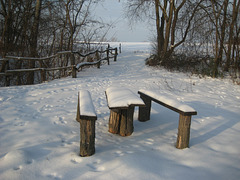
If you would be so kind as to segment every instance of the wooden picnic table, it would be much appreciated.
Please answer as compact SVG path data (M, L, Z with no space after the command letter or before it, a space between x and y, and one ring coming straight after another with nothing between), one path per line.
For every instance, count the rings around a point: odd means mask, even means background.
M109 132L113 133L114 134L118 134L122 136L128 136L132 134L134 129L133 124L133 118L135 106L145 106L144 102L143 101L139 96L128 89L123 87L110 87L105 91L109 109L110 109L109 126Z

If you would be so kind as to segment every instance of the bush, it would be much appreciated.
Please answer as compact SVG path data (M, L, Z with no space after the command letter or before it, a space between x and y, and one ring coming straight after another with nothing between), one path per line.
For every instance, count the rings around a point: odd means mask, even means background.
M156 55L152 55L148 58L146 59L146 63L144 64L151 66L155 66L159 65L163 67L168 70L173 71L185 72L189 72L193 74L200 74L204 76L211 76L213 65L213 58L209 56L194 55L176 54L172 54L165 62L164 60L164 64L162 63L161 62Z

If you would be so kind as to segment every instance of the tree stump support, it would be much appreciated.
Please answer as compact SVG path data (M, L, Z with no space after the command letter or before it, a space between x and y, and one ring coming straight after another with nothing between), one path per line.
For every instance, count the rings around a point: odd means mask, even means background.
M122 136L130 136L133 132L134 129L133 124L134 106L130 106L126 109L112 109L110 110L109 125L109 132L113 133L114 134L118 134Z
M78 98L77 113L76 119L80 124L80 153L79 155L83 157L90 156L94 154L95 154L95 121L97 120L97 116L92 116L81 114L80 107L81 100L78 94ZM88 98L85 99L84 103L86 103L86 100L90 102L87 103L91 103L93 108L93 106L92 101L90 95L89 93L89 98L87 99ZM96 110L92 109L93 112ZM85 106L89 107L88 105Z
M181 114L179 116L178 136L177 139L176 148L181 149L188 148L189 146L190 133L191 119L191 115L189 116L185 116Z
M80 119L80 156L84 157L86 156L90 156L94 154L95 154L95 120L86 120Z
M109 125L109 132L114 134L118 134L120 129L119 128L119 124L121 123L119 123L121 119L121 114L119 109L110 109Z
M135 106L145 106L145 105L141 98L128 89L123 87L109 87L105 92L108 104L108 106L110 110L109 125L109 132L114 134L118 134L121 136L130 136L133 132L134 129L133 124L133 119Z
M148 98L150 97L143 95L145 94L140 94L140 98L144 101L145 105L146 106L139 107L139 113L138 120L142 122L144 122L150 120L151 104L151 98Z

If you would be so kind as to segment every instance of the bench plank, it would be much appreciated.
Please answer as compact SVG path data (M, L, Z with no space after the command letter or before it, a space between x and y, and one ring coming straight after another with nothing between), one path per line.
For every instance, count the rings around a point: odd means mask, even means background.
M184 115L197 115L196 109L195 111L192 107L191 107L187 105L183 104L178 101L171 98L160 95L158 92L147 90L139 90L138 92L140 95L147 96L152 100L157 103L162 105L174 111Z
M189 147L190 132L191 120L191 116L193 115L197 115L197 112L192 108L168 97L160 95L158 92L146 90L140 90L138 92L145 103L147 107L140 107L139 109L139 113L138 120L143 122L149 120L150 120L151 105L151 101L153 101L170 109L174 111L179 113L179 118L178 135L177 139L176 148L181 149Z
M140 98L130 90L126 88L116 87L111 87L106 90L106 94L108 102L108 107L111 109L122 108L120 109L127 108L132 105L135 106L145 106L145 105L141 98Z
M79 93L79 98L78 102L79 106L79 113L80 113L79 115L80 119L83 119L88 120L86 119L93 120L97 120L97 116L95 110L90 93L88 92L90 91L84 90L80 90Z

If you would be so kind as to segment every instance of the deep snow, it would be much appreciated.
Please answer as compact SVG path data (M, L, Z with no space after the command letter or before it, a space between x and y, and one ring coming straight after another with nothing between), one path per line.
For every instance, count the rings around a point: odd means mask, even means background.
M68 179L104 179L161 179L168 180L183 179L187 180L198 179L239 180L240 174L240 86L234 85L231 80L225 79L200 78L195 76L148 67L144 65L144 60L149 54L149 43L122 43L123 53L118 56L117 62L111 61L109 67L106 63L100 69L94 68L87 68L78 73L78 78L74 79L69 77L41 84L28 86L0 87L0 179ZM122 137L108 133L108 124L109 112L104 91L111 86L127 87L136 93L140 89L147 89L157 91L163 96L170 96L185 104L190 106L198 112L198 116L193 116L191 128L190 148L180 150L175 148L178 123L178 114L157 104L153 103L151 115L151 120L143 123L137 120L138 108L135 108L134 121L134 133L128 137ZM90 91L98 118L96 122L96 153L90 157L79 157L79 124L76 120L77 97L79 89L85 89Z

